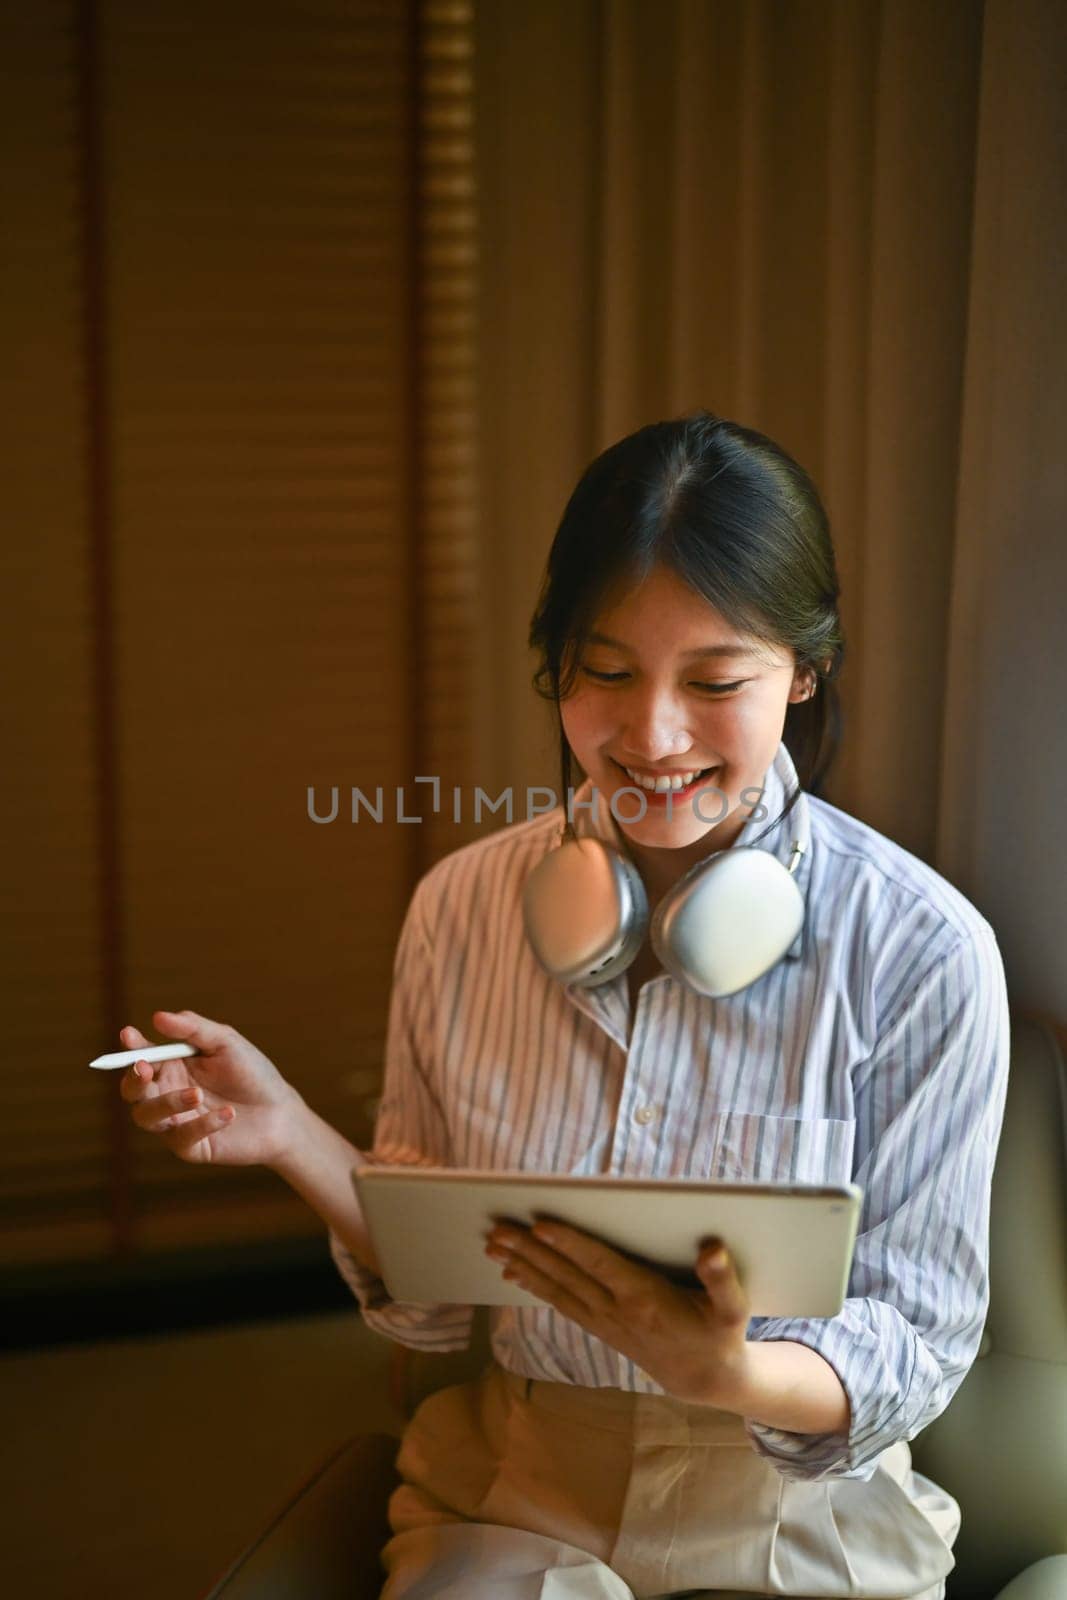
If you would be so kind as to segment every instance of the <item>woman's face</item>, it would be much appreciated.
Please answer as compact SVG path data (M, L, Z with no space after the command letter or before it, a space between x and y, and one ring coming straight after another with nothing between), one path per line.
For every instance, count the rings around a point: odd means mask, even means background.
M638 795L627 793L616 798L613 814L639 859L651 865L661 850L681 851L691 859L672 861L675 872L713 850L728 847L739 834L756 799L759 790L781 740L788 703L806 698L811 677L796 670L793 651L736 633L718 611L667 568L658 567L638 586L616 592L596 616L590 640L581 653L573 691L560 706L564 730L574 755L599 792L601 809L607 807L616 793L670 775L687 779L685 787L667 796L644 791L644 816Z

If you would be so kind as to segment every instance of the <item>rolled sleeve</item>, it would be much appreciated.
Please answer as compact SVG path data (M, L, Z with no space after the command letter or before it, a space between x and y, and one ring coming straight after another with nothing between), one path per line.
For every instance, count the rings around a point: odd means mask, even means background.
M474 1309L469 1306L433 1304L426 1305L393 1301L381 1278L362 1266L344 1246L332 1230L329 1235L330 1252L341 1276L355 1296L365 1323L375 1331L395 1341L415 1349L440 1352L466 1349L470 1343Z
M865 1192L846 1300L839 1315L828 1319L753 1318L747 1332L748 1339L797 1341L816 1350L837 1372L852 1407L848 1434L798 1434L746 1420L746 1431L755 1449L789 1478L872 1477L880 1454L899 1439L910 1440L946 1408L977 1355L988 1307L989 1206L993 1170L1003 1117L1009 1058L1009 1014L1003 966L992 928L984 920L926 972L853 1078L858 1135L854 1180Z
M400 935L394 962L387 1031L384 1081L376 1120L373 1149L359 1152L360 1165L401 1165L440 1166L453 1164L446 1117L433 1083L434 993L431 944L423 919L424 879L415 890ZM473 1317L472 1306L397 1302L392 1299L382 1279L358 1262L332 1229L329 1234L329 1252L341 1276L352 1291L368 1326L391 1339L416 1349L442 1351L466 1349L470 1342Z

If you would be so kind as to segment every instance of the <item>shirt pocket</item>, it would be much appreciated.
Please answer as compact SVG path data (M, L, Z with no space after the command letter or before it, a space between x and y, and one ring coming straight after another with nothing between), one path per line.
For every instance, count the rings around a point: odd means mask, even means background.
M707 1181L768 1183L833 1184L851 1182L855 1129L855 1120L779 1116L730 1111L714 1114L705 1133L700 1170Z

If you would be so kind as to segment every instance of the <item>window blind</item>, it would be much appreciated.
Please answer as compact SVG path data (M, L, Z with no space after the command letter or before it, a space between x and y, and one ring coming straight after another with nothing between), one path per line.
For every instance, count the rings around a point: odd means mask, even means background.
M321 1231L320 1219L265 1169L190 1165L131 1124L114 1076L86 1070L129 1020L150 1034L153 1009L187 1007L231 1023L263 1049L315 1108L357 1142L367 1142L380 1072L393 946L416 875L463 836L446 817L415 827L350 819L350 788L392 796L418 773L459 779L469 756L469 633L476 610L473 576L474 261L468 5L327 0L216 8L201 0L51 4L4 13L5 99L19 135L3 155L16 240L4 302L12 455L4 562L14 621L4 641L13 696L5 824L17 842L5 915L9 981L2 1200L8 1261L101 1256Z

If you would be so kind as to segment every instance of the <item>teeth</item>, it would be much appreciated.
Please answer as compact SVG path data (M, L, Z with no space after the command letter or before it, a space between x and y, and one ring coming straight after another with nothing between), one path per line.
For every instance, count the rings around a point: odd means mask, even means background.
M623 769L635 784L652 792L664 793L670 790L677 791L687 786L697 777L702 769L696 769L692 772L654 777L638 773L624 766Z

